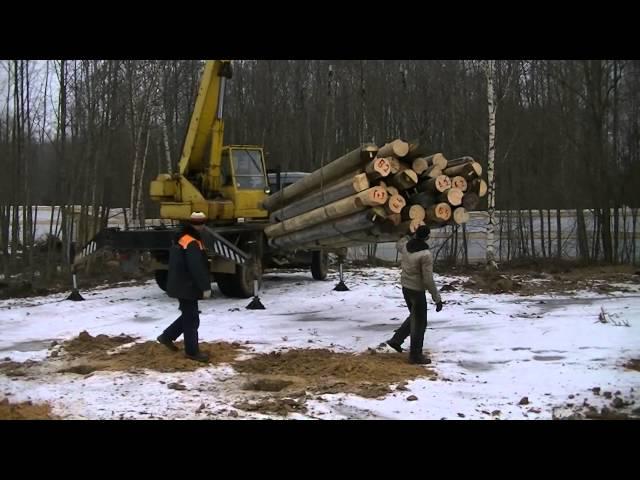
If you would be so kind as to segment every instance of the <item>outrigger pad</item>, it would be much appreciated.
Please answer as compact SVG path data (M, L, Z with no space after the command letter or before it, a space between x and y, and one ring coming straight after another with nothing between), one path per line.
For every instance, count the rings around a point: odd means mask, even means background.
M254 310L261 309L263 310L266 309L264 305L261 302L258 296L254 296L250 304L244 308Z
M343 281L340 281L334 288L333 290L336 291L350 291L350 289L345 285Z
M77 301L83 301L85 300L82 296L77 289L73 289L71 293L67 298L66 300Z

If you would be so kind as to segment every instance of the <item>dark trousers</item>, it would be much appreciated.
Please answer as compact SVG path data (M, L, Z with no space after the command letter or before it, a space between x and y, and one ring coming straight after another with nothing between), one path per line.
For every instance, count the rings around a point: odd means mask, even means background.
M425 291L417 291L409 289L403 287L402 291L410 314L396 332L393 337L394 342L401 344L410 336L410 355L414 356L422 354L423 345L425 332L427 327L427 303Z
M164 337L174 341L182 334L184 335L185 353L188 355L195 355L199 352L198 343L198 330L200 322L199 317L198 304L198 300L189 300L179 299L179 308L182 313L162 334Z

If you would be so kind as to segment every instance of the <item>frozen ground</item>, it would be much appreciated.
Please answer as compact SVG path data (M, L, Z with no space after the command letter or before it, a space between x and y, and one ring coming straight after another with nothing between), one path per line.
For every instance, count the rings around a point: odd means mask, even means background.
M437 379L418 379L378 400L347 394L315 395L307 400L307 413L292 413L287 418L355 419L547 419L570 414L585 403L599 408L612 404L607 391L629 403L627 413L637 408L640 372L623 367L627 361L640 358L640 284L628 283L624 292L598 293L592 290L563 295L520 296L512 294L479 294L459 289L443 293L446 308L437 314L430 303L425 347L431 356ZM307 272L269 273L260 297L267 310L246 311L249 300L226 299L214 290L215 298L201 302L200 338L204 341L241 342L260 352L297 348L327 348L340 352L363 352L384 342L407 315L399 284L399 270L391 268L346 271L345 280L351 292L332 291L337 275L331 273L328 281L315 283ZM12 401L50 402L56 415L69 419L168 418L282 418L234 408L242 393L233 385L238 375L230 365L204 367L192 372L164 373L148 370L133 373L100 371L84 376L70 373L38 376L12 377L0 374L0 396ZM85 330L92 334L140 336L140 341L153 340L177 315L176 303L150 282L145 285L84 291L85 302L62 301L66 295L0 301L0 359L18 362L46 359L51 342L69 339ZM597 321L602 306L613 321L629 323L627 327ZM436 276L439 286L464 278ZM184 391L167 388L171 382L185 385Z

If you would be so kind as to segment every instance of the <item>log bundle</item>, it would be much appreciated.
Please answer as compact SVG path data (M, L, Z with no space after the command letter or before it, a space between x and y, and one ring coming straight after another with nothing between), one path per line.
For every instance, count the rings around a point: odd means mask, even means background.
M360 147L325 165L299 181L272 195L263 202L263 207L270 212L270 223L264 231L272 248L285 249L332 249L364 244L394 241L422 225L432 228L463 224L469 221L469 212L478 208L481 198L487 194L487 184L482 178L483 169L480 163L468 156L447 160L443 153L433 152L416 142L410 143L397 139L378 146L370 144Z

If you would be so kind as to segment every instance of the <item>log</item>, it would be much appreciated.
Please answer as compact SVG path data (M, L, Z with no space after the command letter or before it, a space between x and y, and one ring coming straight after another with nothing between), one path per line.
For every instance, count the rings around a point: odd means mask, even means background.
M385 206L387 213L392 214L397 213L401 213L402 209L406 206L406 200L402 196L398 194L399 195L391 195L388 200Z
M395 195L400 195L400 192L396 187L392 186L388 185L390 186L386 186L386 189L388 193L390 196Z
M382 146L378 151L378 157L387 157L392 156L397 158L401 158L407 155L409 148L409 144L399 139L397 139Z
M387 176L391 173L391 166L389 160L386 158L374 158L365 168L365 172L367 177L370 181L374 181Z
M381 187L373 187L356 194L275 224L267 226L264 230L266 236L272 238L277 237L301 230L316 224L323 223L329 220L343 217L364 209L367 207L384 205L387 201L388 195L385 189Z
M482 173L482 168L479 162L471 161L457 166L449 167L443 170L444 174L452 177L460 175L461 176L468 180L470 180L476 177L480 177Z
M483 179L477 178L479 179L474 179L469 183L468 191L475 193L479 195L479 197L483 197L487 194L488 188L487 183Z
M375 223L383 221L386 216L384 209L379 207L375 207L348 216L313 226L303 230L268 240L269 245L273 248L282 248L291 249L317 240L360 230L364 230L372 227Z
M451 186L451 181L449 177L445 175L439 175L438 177L423 181L417 185L416 189L420 192L430 192L435 193L439 192L441 193L452 187Z
M442 170L446 168L448 163L446 158L442 153L437 153L427 157L419 157L413 160L412 164L412 168L416 173L421 174L430 167L435 166Z
M457 166L475 161L473 157L469 156L465 156L454 159L448 161L448 167L452 167Z
M387 222L389 222L394 225L398 225L400 224L402 220L401 215L400 213L392 213L394 214L389 214L386 219ZM404 208L403 211L405 210Z
M409 199L409 203L413 205L421 205L424 209L439 202L436 199L435 195L429 192L421 192L411 196Z
M386 158L389 162L391 167L391 174L393 175L410 168L410 165L406 164L400 160L396 158L392 157L388 157Z
M464 207L457 207L453 212L453 220L458 224L463 224L468 222L470 218L469 214Z
M449 204L442 202L431 206L426 209L426 214L425 221L432 221L438 223L443 223L447 221L451 218L452 210Z
M365 146L357 148L306 176L300 180L277 192L266 198L262 203L263 208L269 211L273 211L289 204L294 200L341 177L356 169L360 168L364 162L368 162L375 158L378 149L372 145L365 145Z
M389 182L391 185L402 191L416 186L418 182L418 176L414 170L410 169L406 169L390 177Z
M466 192L462 199L462 205L467 211L471 211L475 209L479 203L480 199L479 195L473 192Z
M434 165L430 167L429 167L420 175L420 179L424 179L435 178L443 174L442 170L438 167Z
M405 221L409 220L418 219L422 220L425 216L425 208L418 204L413 204L415 205L408 206L403 209L401 213L402 220Z
M420 227L421 225L425 225L425 222L422 220L415 219L410 221L409 231L412 233L415 233L419 226Z
M468 187L468 183L463 176L456 176L451 179L453 188L457 188L464 192L466 191Z
M441 202L447 202L453 206L457 206L461 205L463 197L463 192L459 189L455 188L451 188L441 194L438 198Z
M297 201L281 209L277 210L270 215L270 222L275 223L288 219L322 206L336 201L342 199L370 188L370 184L365 173L361 173L350 179L345 180L329 188L319 190L309 196L303 197Z

